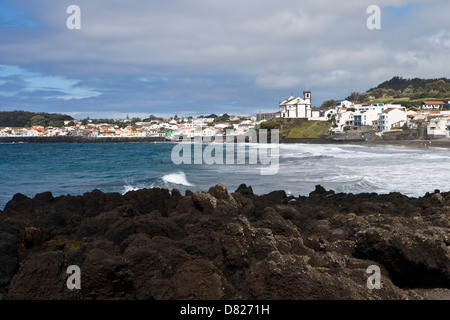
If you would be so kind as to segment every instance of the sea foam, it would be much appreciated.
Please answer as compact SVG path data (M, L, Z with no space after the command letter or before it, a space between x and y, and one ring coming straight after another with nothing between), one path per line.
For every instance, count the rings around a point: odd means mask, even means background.
M170 183L187 186L194 186L190 183L189 183L184 172L180 171L180 172L168 174L163 176L162 179L165 183Z

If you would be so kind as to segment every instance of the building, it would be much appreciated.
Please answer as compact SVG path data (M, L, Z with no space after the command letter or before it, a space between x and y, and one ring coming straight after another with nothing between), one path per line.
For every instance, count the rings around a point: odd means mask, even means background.
M377 104L365 105L355 105L355 110L358 111L369 111L371 110L380 113L388 109L399 109L403 111L406 111L406 107L403 106L399 104L393 104L375 103Z
M350 108L339 108L336 114L330 113L329 117L334 116L334 124L333 131L337 132L341 132L346 129L350 129L354 130L361 129L361 127L370 127L375 131L379 131L390 130L399 127L405 123L406 123L406 108L400 105L383 104L379 103L380 104L364 105L355 105ZM392 114L389 112L396 110Z
M445 104L443 101L423 101L422 104L422 109L442 109Z
M257 113L256 116L256 121L268 120L272 120L272 119L280 117L280 112L270 112L268 113ZM230 119L231 121L231 118Z
M303 91L303 98L290 96L289 98L283 101L279 104L280 112L280 118L312 118L311 101L311 91Z
M348 126L353 126L354 117L353 115L354 111L349 111L348 112L346 108L343 108L336 116L334 119L333 131L338 132L343 132L345 127Z
M353 115L354 117L354 126L372 126L373 122L374 121L379 119L379 112L376 110L368 109L370 110L360 111L355 111Z
M388 131L392 130L399 129L407 122L407 117L406 112L400 109L396 108L385 109L382 113L380 113L378 120L378 131Z
M339 108L347 108L354 107L354 106L353 102L346 100L340 100L339 102L338 100L336 106Z
M427 125L427 134L431 136L439 138L450 137L450 117L448 116L436 116L438 117L433 117L429 119L429 121Z

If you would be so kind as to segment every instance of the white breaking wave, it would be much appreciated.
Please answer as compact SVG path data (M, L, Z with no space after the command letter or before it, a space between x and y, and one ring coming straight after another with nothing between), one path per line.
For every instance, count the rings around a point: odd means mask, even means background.
M150 185L145 185L142 183L137 185L127 184L122 187L124 188L122 192L123 195L127 193L127 192L140 190L143 189L148 188L150 189L155 187L155 184L153 183Z
M194 186L190 183L189 183L184 172L180 171L181 172L168 174L163 176L162 179L165 183L170 183L187 186Z
M128 192L132 191L136 191L142 188L138 187L134 187L131 185L125 185L122 194L126 194Z

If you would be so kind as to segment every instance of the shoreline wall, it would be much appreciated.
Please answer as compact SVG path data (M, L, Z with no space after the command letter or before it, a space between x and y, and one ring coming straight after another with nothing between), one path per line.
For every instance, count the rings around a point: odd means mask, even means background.
M169 141L164 137L93 137L71 136L42 137L35 136L31 137L0 137L0 143L18 143L22 142L27 143L86 143L119 142L162 142Z
M326 137L320 138L288 138L280 137L279 144L286 144L348 144L375 145L391 145L410 146L423 147L426 142L427 147L434 146L432 147L450 148L450 138L440 138L440 139L429 137L429 139L404 139L404 136L395 138L395 132L394 135L390 136L385 139L370 139L354 137L353 138L345 137L340 137L330 138ZM176 143L179 141L166 139L165 137L104 137L100 138L90 137L71 136L69 137L0 137L0 143L122 143L145 142L157 142ZM270 135L268 135L268 143L270 143ZM427 144L432 140L432 145Z

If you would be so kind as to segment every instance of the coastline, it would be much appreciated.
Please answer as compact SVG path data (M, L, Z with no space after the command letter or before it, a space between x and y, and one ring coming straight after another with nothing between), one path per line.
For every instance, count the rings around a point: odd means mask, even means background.
M164 137L93 137L71 136L41 137L37 136L29 137L24 136L24 137L18 136L20 137L0 137L0 143L100 143L123 142L167 142L168 140Z
M354 145L373 146L385 146L398 147L426 149L432 149L436 148L449 149L450 147L450 139L426 139L424 140L387 140L365 141L348 141L347 140L348 144Z
M390 140L375 139L367 140L357 139L339 140L316 138L318 139L282 139L281 143L296 143L319 144L342 144L368 146L389 146L396 147L419 148L443 148L447 149L450 148L450 139L420 139L410 140L406 139Z
M156 188L131 191L125 194L103 192L97 189L79 196L54 196L48 191L31 198L17 193L0 214L0 250L4 257L0 262L0 300L56 299L61 300L107 299L130 300L343 300L433 300L450 299L450 259L448 255L450 216L443 208L450 205L450 193L436 191L417 198L409 198L399 193L381 194L347 194L325 189L319 185L307 196L289 196L281 190L259 195L254 194L251 187L242 184L232 193L219 184L204 192L185 192ZM70 265L78 265L82 271L82 290L67 290L65 270ZM381 269L382 290L367 288L367 269L374 265Z
M295 138L295 139L281 138L279 144L337 144L345 144L367 146L392 146L399 147L422 148L450 148L450 139L432 139L410 140L405 139L393 140L383 140L379 139L375 140L350 139L346 140L341 140L325 138ZM0 143L113 143L140 142L177 142L163 137L93 137L65 136L63 137L0 137Z

